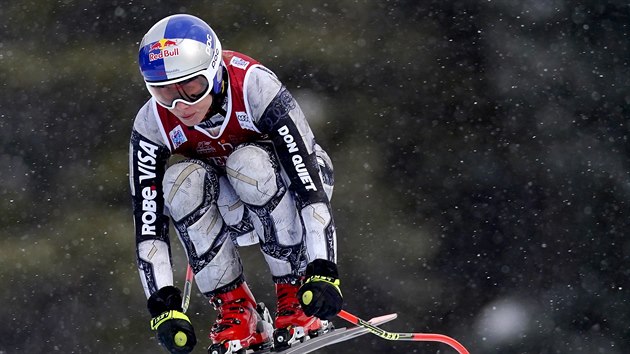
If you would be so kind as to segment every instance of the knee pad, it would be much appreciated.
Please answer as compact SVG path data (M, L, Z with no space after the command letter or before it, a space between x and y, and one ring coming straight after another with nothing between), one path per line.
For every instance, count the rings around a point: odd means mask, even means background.
M216 203L216 197L218 186L217 177L211 168L193 160L176 163L167 169L163 182L165 204L171 216L176 230L181 237L185 236L182 242L190 242L194 248L197 255L203 255L211 248L214 241L223 231L223 221Z
M207 175L206 168L200 164L188 161L183 161L170 166L166 171L163 180L163 188L165 204L172 218L175 222L179 221L203 205L205 200L209 199L213 200L215 191L212 183L206 183Z
M226 168L229 180L234 189L242 201L248 204L256 206L262 206L275 196L279 189L276 179L276 173L277 165L272 158L269 152L261 146L250 144L238 146L235 150L228 158L226 162Z

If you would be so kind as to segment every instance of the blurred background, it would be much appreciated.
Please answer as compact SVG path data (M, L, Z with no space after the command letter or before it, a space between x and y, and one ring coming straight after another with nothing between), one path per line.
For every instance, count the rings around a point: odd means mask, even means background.
M390 331L443 333L458 339L473 353L626 353L630 338L629 267L630 241L626 236L630 213L629 107L630 10L627 1L570 0L298 1L6 1L0 5L0 228L0 353L155 353L161 351L149 327L149 317L136 266L128 180L128 141L135 113L149 97L136 65L137 47L144 33L159 19L181 11L207 19L227 48L248 54L274 70L299 101L321 145L329 151L337 170L333 203L338 231L341 275L347 310L365 318L397 311L400 319L383 326ZM447 346L435 343L390 342L369 335L320 351L324 353L455 353ZM256 246L242 249L248 280L258 298L274 307L273 285ZM189 312L201 342L196 353L204 353L207 332L216 315L204 298L195 292ZM176 280L183 283L185 264L179 243L172 231Z

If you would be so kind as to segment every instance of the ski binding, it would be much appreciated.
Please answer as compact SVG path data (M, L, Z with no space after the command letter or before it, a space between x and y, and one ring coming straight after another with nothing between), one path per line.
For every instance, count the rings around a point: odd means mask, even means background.
M361 327L341 328L333 329L331 324L328 325L329 330L322 334L312 337L305 335L297 339L293 339L297 336L292 336L288 341L294 340L290 346L284 345L279 347L277 345L272 348L258 351L247 351L247 354L280 353L283 354L307 354L328 346L350 340L363 335L369 333L368 329ZM397 313L374 317L367 322L376 326L393 320L397 318Z

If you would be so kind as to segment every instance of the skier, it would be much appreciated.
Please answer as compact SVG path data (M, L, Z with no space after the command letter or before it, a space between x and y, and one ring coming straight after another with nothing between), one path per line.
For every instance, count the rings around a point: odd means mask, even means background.
M151 97L139 111L134 121L130 142L130 179L135 227L138 266L152 320L151 325L162 345L173 353L189 353L196 344L194 329L188 317L182 312L182 292L174 286L168 230L170 218L185 250L199 290L208 298L219 314L208 335L215 345L237 348L256 348L267 345L272 339L267 331L260 331L256 302L244 278L237 247L258 243L269 266L277 296L277 311L273 322L276 329L302 327L306 333L315 333L322 328L322 320L330 319L342 309L342 299L336 262L336 236L330 204L333 184L332 164L327 154L317 143L301 109L274 73L252 58L234 51L222 50L221 43L209 25L195 16L180 14L161 19L144 35L139 50L139 67ZM172 161L172 155L180 155L185 158Z

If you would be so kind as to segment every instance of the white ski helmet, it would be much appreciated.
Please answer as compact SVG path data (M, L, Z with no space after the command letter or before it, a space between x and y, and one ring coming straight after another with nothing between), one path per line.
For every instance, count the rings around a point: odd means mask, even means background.
M211 93L218 94L222 89L222 49L221 44L215 33L206 22L194 16L186 14L177 14L165 18L156 23L144 36L139 46L139 67L149 90L159 103L168 108L173 108L177 101L181 100L189 103L197 102ZM172 92L164 97L160 97L161 88L171 84L188 82L195 79L199 81L195 87L197 92L186 92L180 88L174 91L179 94L174 96ZM199 91L198 85L204 85L203 92ZM207 83L201 82L205 79Z

